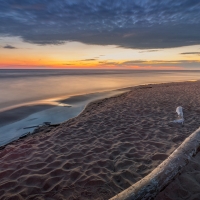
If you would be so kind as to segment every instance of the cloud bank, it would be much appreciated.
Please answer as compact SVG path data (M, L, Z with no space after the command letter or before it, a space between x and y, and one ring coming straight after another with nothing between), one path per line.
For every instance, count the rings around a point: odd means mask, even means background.
M9 45L7 45L2 48L9 49L18 49L16 47Z
M184 52L180 54L187 55L200 55L200 52Z
M200 44L200 0L167 0L163 1L157 0L100 0L96 1L92 0L31 0L27 1L19 0L0 0L0 36L20 36L24 41L36 44L44 45L49 44L59 44L68 41L77 41L88 44L107 45L115 45L126 48L151 49L176 47Z

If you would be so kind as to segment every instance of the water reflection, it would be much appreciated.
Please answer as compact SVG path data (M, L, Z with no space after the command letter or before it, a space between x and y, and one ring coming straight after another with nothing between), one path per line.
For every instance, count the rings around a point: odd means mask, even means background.
M169 82L178 81L182 81L194 79L199 79L200 71L138 71L100 70L21 70L21 75L19 70L0 70L0 110L4 109L8 107L13 106L20 104L29 103L37 101L49 103L53 103L57 101L57 99L65 98L71 96L88 93L106 91L119 88L128 87L136 85L151 83Z

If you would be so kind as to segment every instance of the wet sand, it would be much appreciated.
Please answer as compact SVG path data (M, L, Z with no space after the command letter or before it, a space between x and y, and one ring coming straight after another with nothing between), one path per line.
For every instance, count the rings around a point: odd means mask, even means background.
M52 108L61 104L66 107L70 107L72 103L72 105L76 105L79 103L91 101L93 99L103 97L107 94L108 95L116 94L118 92L119 94L121 90L123 92L124 89L117 89L119 90L115 90L108 92L101 92L93 93L82 95L71 96L65 99L58 99L57 102L51 101L46 101L46 104L42 104L42 103L38 101L34 102L38 104L35 104L33 103L29 105L25 105L14 108L7 109L2 111L0 111L0 127L7 125L25 118L35 113Z
M41 101L32 102L32 104L23 104L19 107L16 107L9 110L0 111L0 147L18 139L23 136L28 134L32 134L35 128L44 125L45 123L58 124L75 117L80 114L89 103L98 100L110 97L116 95L121 94L128 90L128 88L124 88L126 89L121 89L109 91L99 92L80 95L75 96L50 99L45 100Z
M43 127L34 135L12 143L0 151L0 199L107 199L127 188L148 174L159 164L171 154L182 142L188 136L199 127L200 121L199 115L200 113L200 82L187 82L183 83L176 83L142 86L133 88L131 91L112 98L108 98L91 103L87 107L79 116L66 122L55 128L49 127ZM177 106L182 106L184 110L185 122L184 126L177 124L169 123L177 117L175 110Z
M0 113L0 127L3 126L7 125L20 120L23 119L32 114L38 112L42 110L48 109L54 107L50 105L35 105L33 106L23 106L1 112Z

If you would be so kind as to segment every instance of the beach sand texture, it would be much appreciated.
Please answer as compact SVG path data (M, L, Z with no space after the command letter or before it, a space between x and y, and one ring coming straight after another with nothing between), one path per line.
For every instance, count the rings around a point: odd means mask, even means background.
M77 117L68 121L53 129L49 128L41 128L39 133L21 140L12 143L0 151L0 199L99 199L108 199L130 186L148 174L159 164L171 154L181 143L187 137L199 127L200 121L200 95L200 82L187 82L183 83L174 83L154 85L150 85L135 87L131 91L118 96L97 101L88 105L86 109ZM185 119L185 125L169 123L178 117L175 111L177 106L182 106Z
M156 200L186 200L184 199L191 200L199 200L200 198L200 152L198 152L196 156L192 159L186 167L184 167L180 174L166 187L163 191L159 193L155 199Z

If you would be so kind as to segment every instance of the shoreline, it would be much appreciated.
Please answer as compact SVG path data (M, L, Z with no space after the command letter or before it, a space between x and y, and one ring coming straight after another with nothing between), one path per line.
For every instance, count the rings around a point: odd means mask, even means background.
M112 90L106 90L89 93L70 96L60 97L43 100L28 103L20 104L20 106L14 106L13 109L4 110L0 114L0 118L2 119L0 123L0 132L7 132L10 127L14 130L10 134L15 130L19 130L23 123L25 124L29 121L33 121L33 125L29 123L26 127L38 127L42 126L42 124L47 122L52 124L56 124L65 122L70 119L76 117L86 108L88 104L99 99L107 98L107 94L109 98L116 95L121 91L122 93L132 89L144 86L153 85L183 83L197 81L199 80L189 80L185 81L167 82L158 83L154 83L142 84L134 86L119 88ZM49 111L49 109L56 113L56 108L61 107L65 108L66 107L77 107L77 105L82 103L82 109L77 111L72 111L73 109L69 110L73 114L62 117L59 121L52 121L48 119L45 113ZM30 135L36 130L32 128L27 132L22 131L15 136L15 140L26 135ZM26 119L28 120L18 125L17 123ZM13 139L10 139L11 141L5 144L6 145L13 141ZM33 115L33 117L31 118L28 117ZM43 117L40 116L42 112ZM50 114L54 114L51 111ZM0 145L2 148L4 145ZM12 126L14 123L16 125ZM37 119L41 118L41 120ZM1 140L0 143L1 144Z
M85 105L83 109L75 116L59 123L55 124L49 123L51 124L45 124L45 121L42 125L35 128L33 126L32 132L28 132L24 134L23 134L18 138L12 141L1 146L0 147L0 151L6 147L7 146L14 144L23 140L28 137L35 136L36 134L40 134L41 131L49 132L50 131L56 127L60 125L76 118L80 115L86 110L89 105L103 100L109 98L111 98L119 96L122 94L127 92L130 87L126 88L123 88L115 90L107 91L108 92L103 92L104 93L111 93L111 97L109 94L106 98L104 94L104 98L100 98L100 97L97 99L92 101ZM103 93L102 92L98 92L100 93L92 93L84 95L82 95L72 96L72 99L78 97L79 97L96 94L101 94ZM71 98L70 96L68 99L64 99L61 101L59 102L64 102L64 103L69 100L70 102ZM45 109L47 109L52 107L52 106L48 105L42 105L45 106L49 107ZM36 107L38 106L36 105L35 105ZM71 103L73 104L72 101ZM0 115L1 117L1 112ZM113 95L112 93L113 91ZM40 104L39 106L41 106ZM25 105L24 107L26 107ZM10 111L9 109L8 111ZM0 128L1 130L1 126ZM31 126L30 128L32 128ZM4 112L3 113L4 115Z
M0 151L2 167L0 165L1 175L2 179L0 183L0 195L4 185L3 182L14 183L12 189L8 187L9 194L6 192L0 196L5 198L5 195L14 195L15 188L26 190L26 194L38 196L39 194L43 198L47 197L53 192L58 191L55 197L61 196L69 198L76 196L82 196L86 199L96 199L97 196L103 199L108 199L139 180L148 174L174 151L184 139L188 137L196 128L200 122L198 118L198 113L200 110L195 110L200 101L198 94L200 82L186 82L154 84L134 87L131 91L122 94L116 97L112 97L96 101L91 103L76 117L63 123L59 126L50 130L44 127L38 134L28 137L20 142L14 142ZM176 118L175 108L180 105L184 107L185 121L184 127L178 124L170 124L169 122ZM19 170L22 174L21 178L16 174ZM30 189L34 186L37 195ZM17 168L17 163L21 163L20 169ZM19 195L24 196L23 192L19 192ZM19 186L15 180L20 180ZM10 176L6 176L8 169ZM41 174L39 177L35 174ZM8 167L12 165L12 169ZM33 178L37 176L37 180Z
M111 90L100 91L89 93L80 94L76 94L72 96L62 97L51 98L49 99L36 101L17 105L6 108L0 110L0 118L4 116L8 117L8 119L4 119L4 121L0 122L0 128L3 126L19 121L27 117L32 114L57 106L66 107L71 107L71 103L73 106L74 104L89 100L89 99L98 95L101 100L101 94L103 99L106 93L114 93L119 91L125 91L133 87L125 87L127 88L122 88ZM17 112L17 115L21 115L18 119L16 116L12 116L12 112ZM55 101L51 101L49 100L52 99L58 99Z
M87 98L91 95L95 95L107 93L112 92L123 91L142 86L147 85L156 85L169 83L171 84L176 83L187 82L200 81L200 80L189 80L183 81L179 80L181 81L164 82L156 83L148 83L131 86L113 89L107 90L102 90L94 92L70 95L59 97L50 98L31 102L23 103L7 107L0 110L0 118L3 116L7 115L8 119L4 119L3 122L0 122L0 128L11 123L16 122L20 120L25 118L30 115L55 106L59 106L60 103L64 105L60 105L60 106L67 107L71 105L69 104L73 104L77 102L75 101L81 102L79 101L84 101L84 98L89 99ZM17 114L22 116L18 118L15 116L11 116L12 111L13 112L17 112L19 113ZM50 100L53 99L55 100Z
M57 102L58 106L46 105L40 105L26 106L14 109L18 111L17 114L20 114L21 119L18 120L11 123L5 124L5 126L0 127L0 132L5 134L3 136L1 133L0 145L2 149L6 145L16 140L29 135L34 134L37 130L39 128L45 125L45 127L51 127L56 124L60 124L65 122L72 118L76 117L86 108L88 104L94 101L103 99L118 95L127 91L128 89L120 89L103 92L92 93L83 95L72 96L66 99L63 99ZM0 113L0 117L2 116L5 120L9 119L11 122L16 115L16 112L14 116L12 110L5 111L7 112Z

